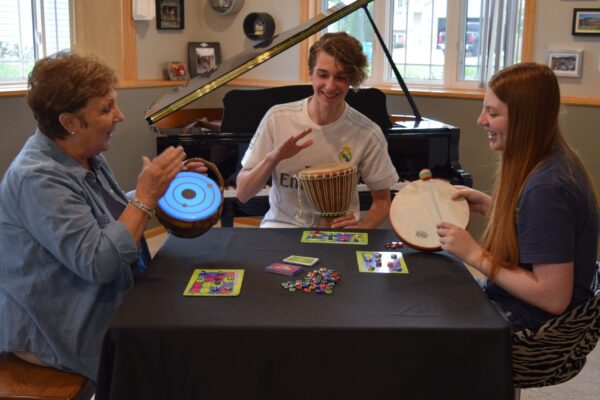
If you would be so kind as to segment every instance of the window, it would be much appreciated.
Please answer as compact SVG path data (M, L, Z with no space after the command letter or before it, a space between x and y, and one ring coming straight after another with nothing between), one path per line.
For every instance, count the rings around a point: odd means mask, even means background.
M13 87L24 83L36 60L71 47L70 40L69 0L0 0L0 88Z
M396 67L405 81L414 85L432 85L450 88L476 88L495 70L519 61L523 28L523 13L525 0L509 0L501 2L494 0L388 0L371 2L368 9L385 41ZM365 52L372 62L369 84L392 83L398 82L363 10L359 11L328 27L328 31L347 31L362 41ZM328 9L339 1L322 1L321 6ZM348 5L353 0L342 0Z

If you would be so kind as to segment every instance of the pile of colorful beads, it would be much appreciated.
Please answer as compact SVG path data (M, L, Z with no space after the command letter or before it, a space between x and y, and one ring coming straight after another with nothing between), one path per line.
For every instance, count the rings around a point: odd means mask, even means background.
M340 274L332 269L328 269L324 267L321 267L310 272L309 271L303 280L289 281L282 282L282 287L290 292L302 291L306 293L313 293L331 295L335 286L341 278Z
M403 246L403 243L401 242L397 242L393 241L391 242L386 242L384 246L387 249L397 249Z

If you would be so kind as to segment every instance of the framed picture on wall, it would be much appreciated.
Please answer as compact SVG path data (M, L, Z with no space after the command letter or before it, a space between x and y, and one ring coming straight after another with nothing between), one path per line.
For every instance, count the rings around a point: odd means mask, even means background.
M588 8L584 9L580 8L575 8L573 11L572 35L600 35L600 8Z
M157 29L184 29L184 0L156 0L156 15Z
M552 50L548 52L548 65L558 77L572 77L577 78L581 77L583 50Z
M217 69L221 61L220 56L220 46L218 42L188 42L188 52L189 72L191 77L200 76L209 76L213 71Z
M187 74L185 65L181 62L175 61L177 62L166 62L165 66L169 80L187 80Z

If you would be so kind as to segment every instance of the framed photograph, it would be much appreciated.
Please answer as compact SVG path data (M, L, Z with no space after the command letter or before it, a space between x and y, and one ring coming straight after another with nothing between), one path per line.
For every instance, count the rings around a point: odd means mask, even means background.
M184 0L156 0L156 15L157 29L184 29Z
M575 8L573 11L572 35L600 35L600 8Z
M552 50L548 52L548 65L558 77L572 77L577 78L581 77L581 72L583 52L582 50Z
M191 77L200 76L208 76L213 71L217 69L221 61L220 56L220 46L218 42L188 42L188 52L189 72Z
M165 66L169 80L187 80L187 74L185 65L181 62L167 62Z

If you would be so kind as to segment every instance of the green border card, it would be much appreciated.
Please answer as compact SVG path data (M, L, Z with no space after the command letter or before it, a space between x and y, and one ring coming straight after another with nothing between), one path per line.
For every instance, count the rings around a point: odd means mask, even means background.
M219 297L236 296L240 294L244 274L244 270L240 269L195 269L183 293L184 296L202 296Z
M409 273L405 260L401 252L397 251L386 252L374 251L357 251L356 253L358 268L360 272L371 273L384 273L405 274Z
M304 231L301 238L301 243L335 244L368 245L368 233L363 232L331 231L311 230L309 231Z

